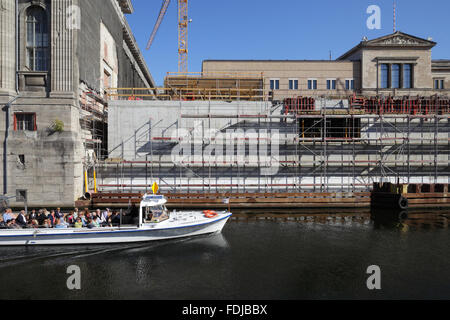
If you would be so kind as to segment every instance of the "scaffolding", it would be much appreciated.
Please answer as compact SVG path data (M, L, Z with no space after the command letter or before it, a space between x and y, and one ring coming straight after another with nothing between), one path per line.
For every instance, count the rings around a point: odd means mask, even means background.
M84 150L88 153L92 153L90 155L86 155L85 162L89 162L87 158L94 156L97 159L104 159L107 154L107 143L106 139L107 135L108 116L107 109L107 102L95 92L91 90L82 90L80 98L80 106L81 110L80 115L80 125L83 135Z
M179 73L169 73L165 79L164 87L158 88L110 88L107 92L110 98L133 100L148 100L150 99L172 101L209 101L213 100L230 101L263 101L268 99L264 86L264 78L262 73L227 73L223 72L207 73L197 73L193 72Z
M237 104L236 111L231 114L217 108L194 113L184 110L186 103L181 102L176 118L179 124L195 121L199 123L200 137L189 140L189 148L200 151L198 156L184 158L175 164L172 157L174 148L186 141L162 133L167 132L168 127L158 127L158 122L152 119L135 132L133 156L127 157L124 153L99 165L99 188L106 192L148 192L155 180L162 190L173 193L262 192L367 192L374 182L409 183L449 183L450 137L448 100L435 98L425 99L402 99L401 103L394 99L359 98L351 96L348 108L327 109L325 98L314 99L306 97L290 98L279 104L265 100L253 102L256 108L251 112ZM212 128L223 134L229 130L257 133L224 141L216 136L211 137L206 134ZM275 175L263 175L261 169L273 167L274 162L279 167ZM225 150L232 147L233 151L232 157L222 157L218 149ZM264 132L279 132L276 149L273 139ZM250 154L251 147L260 150L272 150L256 156ZM244 156L236 151L240 145L245 151ZM190 126L180 127L192 131ZM214 101L210 100L210 105L214 106Z

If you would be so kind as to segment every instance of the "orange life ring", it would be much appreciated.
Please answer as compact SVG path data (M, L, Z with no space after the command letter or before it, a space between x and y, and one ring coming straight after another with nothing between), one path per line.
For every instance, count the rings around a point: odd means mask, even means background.
M214 211L210 210L207 210L203 211L203 212L205 216L205 217L210 218L214 218L218 216L218 213Z

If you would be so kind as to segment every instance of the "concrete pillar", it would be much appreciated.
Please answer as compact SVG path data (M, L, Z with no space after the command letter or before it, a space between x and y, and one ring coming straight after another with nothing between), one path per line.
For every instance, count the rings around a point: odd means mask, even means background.
M51 3L51 53L52 58L51 65L51 97L74 97L74 93L75 89L73 76L74 72L74 31L71 25L68 21L70 17L70 11L73 4L73 0L53 0Z
M15 0L0 0L0 94L10 94L15 92L15 87L16 54L15 34L16 36L15 27Z

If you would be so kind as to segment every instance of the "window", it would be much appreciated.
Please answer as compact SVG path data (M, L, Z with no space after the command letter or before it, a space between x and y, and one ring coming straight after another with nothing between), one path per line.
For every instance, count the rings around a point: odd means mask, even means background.
M346 79L345 83L346 89L347 90L354 90L354 79Z
M414 87L413 82L413 64L381 64L381 76L380 78L381 88L385 89L388 88L394 88L392 89L402 88L409 89Z
M106 70L104 70L104 88L105 90L110 88L111 86L111 74Z
M434 89L439 90L443 90L444 88L444 79L434 79Z
M37 130L36 123L36 114L34 113L15 113L14 116L14 131L35 131Z
M271 79L270 82L270 89L273 90L279 90L279 79Z
M326 131L326 138L361 138L361 119L355 118L356 119L342 118L335 118L327 119L325 123L322 118L299 118L299 131L300 137L305 138L323 138Z
M391 88L400 88L400 64L392 64L391 67Z
M404 64L403 67L403 88L408 89L412 88L412 65L410 64Z
M48 63L49 41L49 36L47 19L47 15L43 8L34 6L28 10L26 20L26 33L27 37L26 42L27 67L33 71L48 71L49 69Z
M298 90L298 79L289 79L289 90Z
M21 154L19 155L18 156L18 160L21 165L25 165L25 155Z
M27 201L27 190L16 190L16 201L20 202L24 202Z
M327 90L336 90L336 79L327 79Z
M317 90L317 80L315 79L308 79L308 90Z
M381 67L381 88L388 88L389 86L389 65L387 64L382 64Z

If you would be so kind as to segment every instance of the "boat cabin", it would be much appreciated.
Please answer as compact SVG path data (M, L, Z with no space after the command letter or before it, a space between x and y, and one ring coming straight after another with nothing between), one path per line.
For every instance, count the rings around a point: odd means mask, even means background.
M144 195L140 205L139 221L139 225L146 224L155 223L159 223L169 219L170 217L170 213L165 205L167 203L167 199L162 195L148 195Z

